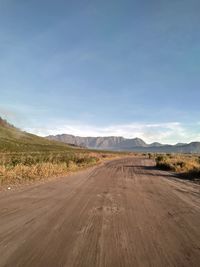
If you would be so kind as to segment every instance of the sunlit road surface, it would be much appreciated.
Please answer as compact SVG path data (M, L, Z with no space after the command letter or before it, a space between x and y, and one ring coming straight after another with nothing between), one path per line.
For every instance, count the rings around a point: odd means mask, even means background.
M83 266L88 267L103 266L107 267L164 266L200 266L200 186L186 181L182 181L175 178L169 173L156 170L153 166L153 161L142 158L128 158L108 162L103 165L62 178L41 184L24 187L16 191L9 190L0 192L0 266L19 267L42 267Z

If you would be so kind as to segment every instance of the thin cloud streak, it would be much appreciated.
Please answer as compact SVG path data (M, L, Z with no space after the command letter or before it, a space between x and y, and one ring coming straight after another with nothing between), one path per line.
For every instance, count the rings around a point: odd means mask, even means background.
M43 136L61 134L69 134L86 137L89 136L122 136L126 138L133 138L138 137L142 139L147 143L158 142L164 143L173 144L180 142L185 142L200 141L200 135L198 129L196 131L192 130L195 127L188 127L178 122L160 123L144 124L146 123L136 123L117 125L106 126L102 127L89 125L69 122L71 123L65 123L61 125L57 125L54 127L50 127L46 126L38 128L26 128L27 131Z

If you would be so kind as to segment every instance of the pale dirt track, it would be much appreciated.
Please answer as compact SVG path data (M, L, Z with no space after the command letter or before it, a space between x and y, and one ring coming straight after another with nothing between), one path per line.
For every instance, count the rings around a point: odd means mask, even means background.
M176 179L167 173L156 170L152 167L153 163L151 160L130 158L126 159L116 160L78 174L43 184L31 186L14 192L10 191L0 193L0 266L15 267L19 266L36 267L72 267L76 266L95 267L157 266L200 266L200 199L199 190L200 186Z

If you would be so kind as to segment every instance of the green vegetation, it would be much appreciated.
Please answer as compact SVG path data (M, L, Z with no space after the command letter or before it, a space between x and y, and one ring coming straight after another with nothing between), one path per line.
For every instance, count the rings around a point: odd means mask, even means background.
M174 154L160 154L162 155L157 155L155 159L156 161L156 165L159 169L176 172L176 173L180 175L181 177L186 178L191 180L200 179L200 158L198 155L194 155Z
M68 149L68 150L72 149L72 147L62 143L54 141L50 141L46 139L20 130L11 125L4 120L0 118L0 152L19 152L48 151L63 151Z
M32 181L50 177L64 175L72 171L99 163L104 159L116 156L118 156L118 153L112 153L105 151L95 151L79 148L55 141L50 141L41 137L21 131L0 118L0 185L21 183L27 181Z

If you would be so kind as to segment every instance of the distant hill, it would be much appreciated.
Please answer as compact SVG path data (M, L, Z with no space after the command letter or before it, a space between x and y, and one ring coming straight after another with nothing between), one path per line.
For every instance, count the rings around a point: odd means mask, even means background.
M200 153L200 142L193 142L189 144L181 143L176 144L178 145L167 145L161 144L157 142L150 144L145 143L142 139L138 138L129 139L122 137L111 136L107 137L82 137L65 134L57 135L54 136L52 135L45 137L49 140L54 140L62 142L69 144L72 144L89 148L96 149L100 149L120 151L126 151L147 152L151 152L182 153Z
M49 140L54 140L62 142L69 144L74 144L79 146L83 146L89 148L101 149L116 150L128 150L133 147L146 147L147 145L143 140L138 138L132 139L128 139L121 137L109 136L111 137L82 137L65 134L61 134L63 135L49 136L46 138Z
M45 138L41 137L22 131L19 129L10 124L5 120L0 117L0 152L16 152L37 151L53 151L71 149L71 147L63 143L60 143L56 141L52 141L48 140Z

